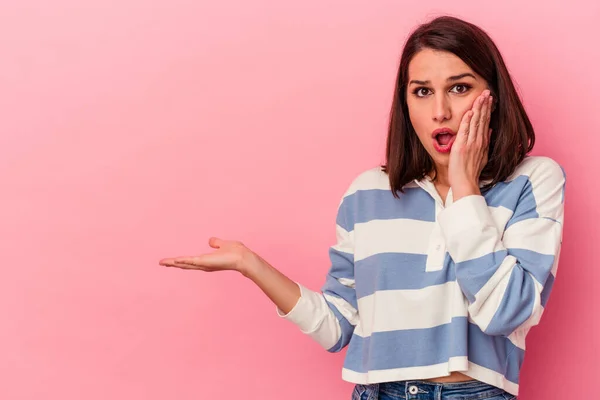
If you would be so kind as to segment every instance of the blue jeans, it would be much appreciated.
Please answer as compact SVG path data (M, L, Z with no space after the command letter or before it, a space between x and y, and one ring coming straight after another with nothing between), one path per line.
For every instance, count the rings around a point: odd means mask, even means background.
M448 400L452 399L457 400L479 399L492 400L508 400L517 399L517 397L497 387L475 380L463 382L440 383L421 380L407 380L366 385L356 384L352 394L352 400L395 400L399 399L406 400Z

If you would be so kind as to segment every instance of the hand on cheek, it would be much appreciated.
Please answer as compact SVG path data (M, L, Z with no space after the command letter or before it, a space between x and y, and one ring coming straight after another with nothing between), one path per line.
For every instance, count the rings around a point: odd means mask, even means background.
M489 127L493 99L489 90L485 90L475 101L472 108L463 116L456 139L451 149L450 154L448 176L450 185L452 189L454 201L469 195L480 195L479 186L479 179L481 172L486 164L491 131Z

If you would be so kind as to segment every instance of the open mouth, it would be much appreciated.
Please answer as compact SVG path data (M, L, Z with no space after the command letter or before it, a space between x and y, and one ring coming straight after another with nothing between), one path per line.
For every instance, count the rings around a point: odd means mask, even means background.
M445 153L449 152L456 137L456 135L451 129L447 128L436 129L432 134L434 147L438 152Z

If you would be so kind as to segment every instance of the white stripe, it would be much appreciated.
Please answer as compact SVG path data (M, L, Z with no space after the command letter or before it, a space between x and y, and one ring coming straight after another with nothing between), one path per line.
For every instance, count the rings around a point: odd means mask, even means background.
M518 348L524 351L526 348L526 342L527 330L519 329L518 329L511 333L508 337L508 338L511 342L514 345Z
M343 367L342 374L342 379L352 383L369 384L414 379L426 379L449 375L449 370L464 371L468 370L468 360L466 356L451 357L448 362L426 366L397 368L381 370L373 370L366 373L360 373Z
M388 175L381 171L380 167L376 167L365 171L356 176L349 186L344 196L345 197L349 196L355 193L359 190L369 190L373 189L390 190L389 179Z
M460 233L461 237L456 239L472 244L472 247L464 246L458 246L458 250L453 254L453 258L456 264L457 263L479 258L498 251L506 249L501 240L499 240L498 231L495 226L482 226L482 229L473 229L464 231ZM467 237L467 235L475 236L477 237ZM457 246L452 246L456 248Z
M283 314L280 309L276 307L277 314L281 317L292 322L299 328L301 332L311 337L325 349L328 350L336 344L341 336L341 327L339 322L330 308L322 294L311 290L299 283L295 282L299 287L301 292L301 296L297 303L288 314Z
M561 249L562 251L562 245L558 250L555 256L554 262L551 270L551 274L556 278L558 265L560 257Z
M429 286L421 289L405 290L393 290L377 291L358 300L361 324L359 329L355 330L355 334L363 337L370 336L372 332L381 332L411 329L424 329L450 323L453 317L467 317L467 308L468 303L456 281L452 281L439 285ZM440 304L445 304L441 308Z
M519 221L511 225L504 233L503 243L505 247L530 250L541 254L552 255L556 254L560 245L562 230L561 224L552 220L544 218L532 218Z
M343 316L349 321L351 325L357 325L359 320L358 311L349 303L343 299L335 296L329 295L324 293L323 295L328 302L332 303Z
M348 232L344 228L337 224L336 225L336 244L330 247L336 250L342 252L352 254L354 253L354 245L353 247L354 239L354 231Z
M488 206L491 215L498 232L503 232L508 222L513 215L513 211L505 207L501 206L496 207Z
M387 220L373 220L363 223L355 224L355 240L360 241L363 245L355 250L355 262L362 260L370 256L381 253L400 253L427 254L429 239L434 223L430 222L408 219L391 219Z
M343 285L354 289L355 287L355 281L354 279L346 278L338 278L337 280Z

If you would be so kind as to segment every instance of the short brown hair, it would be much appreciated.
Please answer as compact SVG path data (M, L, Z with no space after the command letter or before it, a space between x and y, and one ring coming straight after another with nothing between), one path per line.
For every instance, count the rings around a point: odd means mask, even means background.
M418 52L424 49L450 52L457 56L488 83L494 100L494 111L491 117L490 126L493 130L489 145L488 162L481 173L481 180L490 181L482 188L483 192L496 184L507 179L514 171L517 166L533 148L535 141L534 130L517 93L499 50L487 33L477 26L452 16L441 16L417 27L408 38L403 50L397 75L390 116L386 150L386 164L381 166L384 172L388 173L393 196L398 197L397 191L403 192L403 186L415 179L421 179L436 168L433 161L421 143L410 121L406 99L409 63Z

